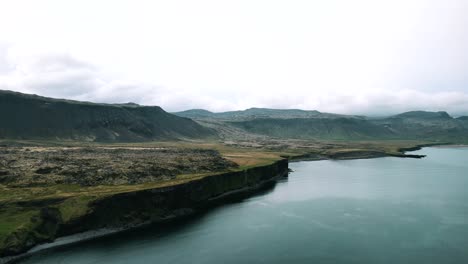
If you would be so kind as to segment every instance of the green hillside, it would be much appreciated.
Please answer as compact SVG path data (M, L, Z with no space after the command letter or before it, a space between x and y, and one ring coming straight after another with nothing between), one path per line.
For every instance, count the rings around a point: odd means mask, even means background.
M202 126L190 119L176 116L168 113L156 106L141 106L134 104L122 104L118 105L102 104L55 99L6 91L0 91L0 138L23 139L63 139L93 141L138 141L185 138L204 138L216 135L214 131Z
M461 116L463 117L458 117L457 119L467 130L468 128L468 116Z
M344 115L333 114L327 113L322 113L318 111L314 110L286 109L279 109L257 108L249 108L249 109L237 111L220 112L216 113L201 109L195 109L179 112L173 113L178 116L185 117L195 119L209 119L230 121L235 120L249 120L263 118L292 119L290 118L311 118L324 117L329 118L340 117L344 117Z
M372 123L385 127L401 138L420 139L424 139L461 142L468 140L468 131L462 120L451 117L447 112L436 112L412 111L393 116L386 118L372 120Z
M240 130L247 133L280 138L305 139L348 140L386 140L390 139L443 141L448 142L468 142L468 117L453 118L446 112L413 111L382 118L373 118L360 116L342 115L294 109L276 109L252 108L242 111L235 111L219 113L214 113L200 109L181 112L175 114L193 118L221 132L225 131L230 127L237 130L237 138Z
M234 122L230 122L229 124L243 129L252 133L256 133L276 137L285 138L308 139L356 140L361 139L390 138L396 137L392 132L384 127L376 125L363 119L353 118L305 118L283 119L276 119L271 118L267 119L257 119L248 121Z

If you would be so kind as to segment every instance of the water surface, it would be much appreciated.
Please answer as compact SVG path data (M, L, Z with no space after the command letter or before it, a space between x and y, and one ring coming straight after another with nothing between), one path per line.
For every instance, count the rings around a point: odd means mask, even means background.
M271 190L243 201L222 206L189 220L162 227L152 227L43 252L26 259L20 263L72 264L133 263L137 264L158 263L227 263L412 263L468 263L468 148L426 148L416 153L429 155L424 159L385 158L362 160L302 162L289 164L293 170L288 179L282 180Z

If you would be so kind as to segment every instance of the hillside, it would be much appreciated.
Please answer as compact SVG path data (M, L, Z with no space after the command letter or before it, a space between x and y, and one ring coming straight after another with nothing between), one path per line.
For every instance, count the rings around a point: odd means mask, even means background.
M100 104L48 98L7 91L0 91L0 138L19 139L58 139L92 141L136 141L159 140L187 138L204 138L216 135L212 130L202 126L190 119L173 115L156 106L140 106L132 103L116 105L108 104Z
M275 137L285 138L308 139L357 140L362 139L389 138L395 137L392 132L385 128L371 123L363 119L351 118L305 118L283 119L276 119L271 118L267 119L259 119L247 121L235 122L230 122L231 125L244 129L249 132L267 135Z
M335 114L326 113L322 113L318 111L314 110L286 109L279 109L257 108L249 108L249 109L237 111L220 112L216 113L201 109L196 109L188 110L180 112L172 113L179 116L184 117L195 119L208 119L230 121L234 120L239 121L250 120L264 118L289 119L294 118L316 118L320 117L325 118L352 117L355 116L347 116Z
M357 140L383 140L392 139L442 141L447 142L468 142L468 117L453 118L446 112L413 111L383 118L372 118L360 116L343 115L296 109L281 109L251 108L246 110L215 113L201 109L189 110L172 114L166 112L158 106L141 106L135 103L119 104L101 104L49 98L6 91L0 91L0 139L52 139L107 142L121 142L188 139L220 138L226 141L238 140L261 141L269 138L292 139Z
M468 116L460 116L462 117L458 117L457 119L467 130L468 128Z
M439 140L448 141L454 141L458 142L467 140L468 136L468 131L462 120L451 117L448 113L444 112L411 111L386 118L372 120L372 123L385 127L402 138Z
M447 112L411 111L388 117L380 118L373 118L360 116L342 115L294 109L275 109L253 108L242 111L235 111L219 113L213 113L202 109L184 111L175 114L192 118L215 129L226 138L230 136L225 131L236 131L233 135L237 138L242 138L239 132L243 131L248 135L259 135L280 138L303 139L348 140L386 140L390 139L443 141L448 142L468 142L468 117L453 118Z

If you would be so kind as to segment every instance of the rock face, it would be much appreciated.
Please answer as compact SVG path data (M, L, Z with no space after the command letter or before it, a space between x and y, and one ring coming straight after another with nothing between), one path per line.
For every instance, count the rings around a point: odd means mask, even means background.
M50 205L44 205L40 215L31 219L33 229L20 230L9 236L3 248L0 248L0 256L4 256L20 254L41 243L53 241L55 238L101 228L121 228L137 226L146 223L164 221L193 213L210 206L221 199L252 192L288 173L288 161L284 159L271 164L238 171L209 176L181 184L166 187L127 192L99 198L89 202L89 209L80 216L69 219L53 206L54 201L50 201Z
M92 206L94 208L92 213L86 216L88 224L91 224L90 228L95 228L104 226L109 227L116 227L124 225L141 223L147 221L159 221L179 216L181 212L193 212L208 206L218 198L227 197L236 193L253 191L258 188L263 184L267 183L281 176L287 175L288 169L288 164L287 160L282 160L270 165L258 167L236 172L223 173L218 175L210 176L184 184L168 187L121 194L95 201Z
M141 141L165 139L194 138L204 138L216 135L213 131L202 126L190 119L176 116L168 113L159 107L140 106L133 104L114 105L110 104L100 104L54 99L6 91L0 91L0 138L19 139L59 139L93 141Z

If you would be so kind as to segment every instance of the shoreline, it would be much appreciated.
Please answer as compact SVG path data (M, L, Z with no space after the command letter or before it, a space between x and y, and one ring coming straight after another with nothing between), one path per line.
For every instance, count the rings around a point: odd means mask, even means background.
M368 159L386 157L410 158L414 158L418 159L426 157L426 155L406 154L408 152L412 152L421 150L424 148L428 148L432 147L437 148L444 148L442 147L451 148L461 148L468 147L468 145L460 144L455 144L443 142L444 143L429 143L416 145L412 147L406 147L398 149L398 154L383 152L373 151L375 152L369 151L354 151L343 154L350 154L350 156L345 155L337 158L335 157L326 156L322 159L316 159L319 160L343 160L364 159ZM360 152L365 154L363 156L359 156Z
M252 195L260 191L271 184L275 184L280 179L288 176L289 172L289 167L286 171L280 172L276 175L266 180L257 183L252 186L248 186L243 188L232 190L210 198L206 200L206 203L194 208L184 208L176 210L169 215L161 219L154 221L147 221L136 224L129 224L125 226L113 228L101 228L64 236L56 238L54 241L37 245L25 252L18 255L0 257L0 264L11 264L38 253L52 249L68 246L80 243L135 230L156 224L166 224L172 221L182 219L210 209L217 206L222 206L227 200L236 199L241 199ZM260 166L257 168L264 167L265 166Z
M431 143L429 144L422 144L411 147L403 148L398 149L398 153L390 153L382 151L378 151L358 150L346 152L331 154L332 155L322 154L323 155L313 153L305 154L297 156L289 157L288 156L289 162L313 161L328 160L347 160L368 159L388 157L409 158L416 158L418 159L426 157L426 155L406 154L406 152L418 151L425 147L444 146L450 144L444 143Z
M468 148L468 144L449 144L447 145L441 145L433 146L431 147L440 148Z
M249 186L225 192L217 196L207 199L206 204L199 208L187 208L180 210L176 210L170 215L162 219L155 221L148 221L136 224L130 224L122 227L110 228L100 228L61 237L56 238L53 242L46 243L35 246L24 253L12 256L0 257L0 264L11 264L42 251L71 245L121 233L134 230L158 223L168 223L172 221L193 215L200 211L208 209L215 206L222 206L225 200L231 199L238 195L243 196L248 196L254 194L269 184L274 183L283 177L287 177L289 173L289 165L286 172L281 174L276 175L269 179L258 183L253 186ZM311 154L307 154L296 157L290 157L287 159L288 163L307 161L334 160L350 160L369 159L387 157L412 158L422 158L426 155L418 155L404 154L407 152L416 151L426 147L442 147L446 146L451 147L468 147L468 145L455 145L444 143L436 143L434 144L423 144L412 147L399 149L401 155L375 151L356 151L345 153L341 156L335 156L317 155L309 157L304 157ZM259 168L264 166L254 167Z

